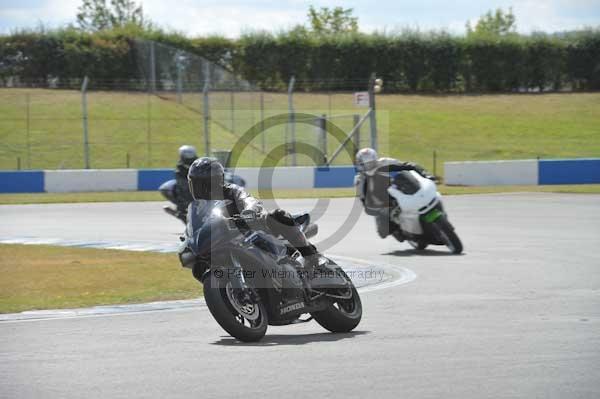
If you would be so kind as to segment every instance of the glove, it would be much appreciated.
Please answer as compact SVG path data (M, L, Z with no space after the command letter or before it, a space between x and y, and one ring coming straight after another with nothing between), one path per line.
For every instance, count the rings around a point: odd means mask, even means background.
M256 219L257 215L256 211L251 209L244 209L241 213L240 215L245 218L252 219Z
M275 209L269 213L269 218L274 220L275 221L284 225L290 226L294 226L295 222L291 215L289 213L282 209Z

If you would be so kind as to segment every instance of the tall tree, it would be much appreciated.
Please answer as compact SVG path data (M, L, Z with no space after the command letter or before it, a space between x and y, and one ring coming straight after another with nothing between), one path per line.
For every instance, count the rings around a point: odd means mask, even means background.
M135 1L131 0L110 0L110 4L105 0L83 0L81 5L78 9L77 22L82 29L90 31L95 31L125 26L131 24L137 26L144 27L148 25L144 17L142 5L137 5Z
M350 32L353 33L358 31L358 18L353 16L353 9L351 8L345 9L341 7L337 7L330 9L327 7L323 7L318 10L311 5L308 12L308 16L312 32L318 34L337 34Z
M516 19L511 8L509 8L508 12L505 12L499 8L494 12L490 11L480 17L473 29L468 21L466 27L467 31L467 35L480 35L503 36L516 32Z

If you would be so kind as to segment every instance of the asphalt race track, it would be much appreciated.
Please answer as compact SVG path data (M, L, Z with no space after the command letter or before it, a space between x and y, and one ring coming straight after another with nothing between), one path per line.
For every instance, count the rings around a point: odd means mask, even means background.
M171 310L57 319L0 322L0 398L131 398L290 397L489 398L599 398L600 390L600 195L510 194L446 197L446 208L465 245L465 255L452 257L443 247L435 247L420 254L391 238L378 239L373 220L363 214L342 240L326 252L414 271L418 277L408 284L362 293L364 317L355 333L331 335L315 323L270 328L263 342L243 345L225 334L202 305ZM155 249L156 245L175 245L183 225L164 214L157 203L0 206L0 240L66 240L92 242L129 242ZM320 226L319 241L335 232L347 218L353 200L340 198L314 210ZM314 200L280 201L281 206L297 211L314 205Z

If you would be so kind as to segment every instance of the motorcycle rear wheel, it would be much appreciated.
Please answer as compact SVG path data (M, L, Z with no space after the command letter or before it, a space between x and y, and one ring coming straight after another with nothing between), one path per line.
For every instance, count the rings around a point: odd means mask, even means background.
M244 304L239 302L236 298L229 280L221 278L217 278L211 274L204 279L204 296L208 307L212 315L220 326L228 333L239 340L245 342L256 342L263 338L266 333L268 325L268 319L266 307L261 301L251 304Z
M311 313L312 317L323 327L331 332L338 333L349 332L356 328L360 322L362 317L362 305L360 297L355 287L347 275L340 269L339 270L349 283L352 294L350 299L332 299L328 307L324 310Z

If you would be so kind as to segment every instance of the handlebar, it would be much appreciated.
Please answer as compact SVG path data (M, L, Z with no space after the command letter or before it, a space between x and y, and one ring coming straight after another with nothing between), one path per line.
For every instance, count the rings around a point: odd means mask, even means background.
M227 220L234 221L249 221L258 220L261 218L256 214L248 214L244 215L240 214L237 214L230 217L226 218Z
M256 214L237 214L230 217L226 218L230 223L234 227L238 229L241 228L246 228L259 227L263 225L262 219L263 221L262 215L254 213Z

